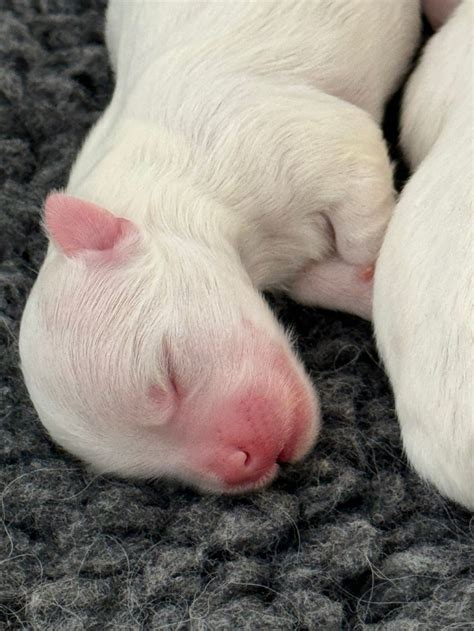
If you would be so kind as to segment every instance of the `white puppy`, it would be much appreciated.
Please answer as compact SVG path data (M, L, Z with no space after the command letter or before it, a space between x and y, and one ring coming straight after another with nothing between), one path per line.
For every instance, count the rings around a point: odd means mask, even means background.
M415 172L403 191L387 233L376 268L374 294L374 319L377 341L393 386L406 452L415 469L447 496L474 510L473 325L473 135L473 4L470 0L463 3L444 26L428 43L418 66L410 80L404 98L402 122L402 145Z
M21 360L27 386L40 417L56 441L100 470L139 476L172 476L208 490L229 492L261 487L276 476L279 461L296 461L309 451L319 428L318 400L286 337L258 292L263 289L285 288L304 300L369 315L371 306L371 284L363 267L375 261L394 202L390 165L379 127L385 100L395 90L412 56L419 34L418 1L217 2L115 2L108 8L106 36L117 83L111 104L88 137L73 168L65 194L52 194L45 203L45 224L52 243L24 313L20 339Z

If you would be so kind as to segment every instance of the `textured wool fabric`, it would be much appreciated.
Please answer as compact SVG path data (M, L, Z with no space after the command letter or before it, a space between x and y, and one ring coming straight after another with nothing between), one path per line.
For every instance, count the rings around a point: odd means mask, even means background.
M296 333L298 349L321 396L325 427L318 444L304 463L286 467L271 488L247 497L204 497L166 482L133 483L89 474L81 464L52 444L35 415L21 378L17 348L19 322L24 302L45 252L46 242L40 228L40 204L49 190L64 185L70 166L83 138L111 97L112 80L102 39L104 3L96 0L0 0L0 406L2 461L0 499L0 628L56 631L89 629L302 630L410 630L469 629L473 623L472 543L469 537L470 515L430 490L408 467L402 451L390 390L375 350L370 324L352 317L299 307L281 298L271 300L278 315ZM388 128L396 129L396 100L388 112Z

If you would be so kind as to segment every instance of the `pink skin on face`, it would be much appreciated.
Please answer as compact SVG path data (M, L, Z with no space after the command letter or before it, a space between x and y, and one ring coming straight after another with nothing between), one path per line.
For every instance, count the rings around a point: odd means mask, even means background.
M291 359L279 348L272 349L273 342L266 340L261 333L254 344L254 361L257 369L261 362L260 357L270 357L273 349L272 359L261 364L261 372L256 372L251 384L237 388L236 392L219 398L219 391L225 391L225 384L211 392L201 393L179 400L175 418L171 421L173 431L188 455L187 462L193 473L204 480L215 478L216 484L228 492L249 490L269 482L278 474L278 463L296 461L305 455L312 445L319 428L319 409L313 390L308 382L300 376Z

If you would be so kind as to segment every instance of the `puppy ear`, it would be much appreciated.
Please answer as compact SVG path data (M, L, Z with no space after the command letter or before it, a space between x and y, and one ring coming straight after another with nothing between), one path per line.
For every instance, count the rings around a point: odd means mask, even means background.
M107 210L89 202L61 193L51 193L46 200L44 218L46 229L50 237L66 256L73 257L84 251L100 252L112 250L127 237L138 231L134 223L126 219L117 217Z

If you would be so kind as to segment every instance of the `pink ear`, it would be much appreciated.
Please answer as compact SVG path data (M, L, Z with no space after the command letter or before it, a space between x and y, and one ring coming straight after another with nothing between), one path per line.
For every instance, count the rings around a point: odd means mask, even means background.
M60 193L52 193L45 201L45 223L49 235L67 256L73 256L82 250L99 251L111 250L128 234L135 228L133 223L125 219L117 217L108 211L90 202Z

